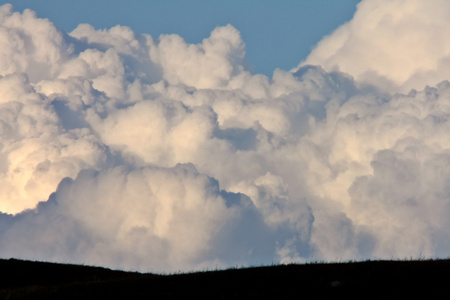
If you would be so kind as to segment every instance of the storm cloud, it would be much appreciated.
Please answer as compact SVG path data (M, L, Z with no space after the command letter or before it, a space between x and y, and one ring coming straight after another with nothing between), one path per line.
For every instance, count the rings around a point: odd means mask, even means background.
M450 6L443 2L365 0L360 3L353 19L322 40L307 59L293 71L275 70L272 77L252 73L245 68L245 44L238 30L231 25L216 28L200 44L189 44L176 34L157 37L136 34L124 25L100 31L87 24L80 24L73 32L65 33L31 11L15 12L11 4L0 7L0 204L0 256L107 266L113 268L164 272L245 265L329 260L421 257L445 257L449 256L450 218L450 84L446 62L450 54L447 37Z

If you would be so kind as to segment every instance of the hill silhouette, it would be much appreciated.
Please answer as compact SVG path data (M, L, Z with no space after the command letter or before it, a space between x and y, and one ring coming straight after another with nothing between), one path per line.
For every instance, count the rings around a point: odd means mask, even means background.
M412 299L448 299L448 285L450 274L450 260L369 261L361 262L300 264L257 267L167 275L147 274L111 270L106 268L39 262L34 262L12 259L0 261L0 299L182 299L188 297L199 299Z

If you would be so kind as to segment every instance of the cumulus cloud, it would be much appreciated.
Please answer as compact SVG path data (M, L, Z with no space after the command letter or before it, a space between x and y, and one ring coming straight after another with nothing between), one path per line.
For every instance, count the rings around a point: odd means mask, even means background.
M178 165L172 168L148 167L131 170L125 167L118 167L102 171L81 171L75 179L65 178L47 201L39 203L35 210L24 212L15 216L12 222L5 221L0 248L3 255L34 259L105 265L124 269L171 271L193 268L205 263L203 258L209 255L218 264L221 256L208 254L217 251L214 247L230 237L234 242L237 231L248 231L249 229L236 227L225 230L227 224L241 222L250 227L252 232L264 236L268 243L272 242L269 231L249 199L240 195L220 191L217 181L205 175L199 174L192 165ZM245 261L255 261L254 256L266 254L266 259L271 258L270 244L263 250L255 248L254 244L241 244L237 240L234 248L228 248L228 257ZM237 257L233 257L233 252L238 252ZM234 263L225 259L221 262Z
M357 10L352 20L338 28L331 34L322 40L301 65L310 64L323 66L327 71L338 70L350 74L360 81L376 85L392 91L409 92L410 89L422 89L427 85L434 85L449 78L450 44L447 33L450 29L448 18L450 14L450 2L443 0L424 1L418 0L408 1L398 0L386 2L381 0L363 0L358 5Z
M44 95L36 93L25 75L14 73L0 78L0 131L1 135L0 192L0 210L4 212L15 213L34 207L36 203L47 199L49 194L54 190L56 184L65 176L74 176L84 168L98 167L106 161L105 146L98 141L89 130L81 128L68 131L63 128L52 104Z
M0 55L1 59L0 68L0 75L10 74L16 72L26 72L31 81L37 81L42 78L54 76L58 69L59 63L63 61L72 50L69 45L65 44L62 33L48 20L44 19L38 19L33 11L27 9L21 14L17 12L12 12L12 5L3 5L0 10L0 21L2 25L0 32Z
M448 256L449 218L449 148L450 84L440 63L446 59L445 40L440 38L446 23L441 20L447 9L437 2L361 1L354 19L323 40L296 71L275 70L271 78L249 72L245 67L245 45L237 29L230 25L216 28L199 44L189 44L177 35L137 35L130 28L121 26L100 30L83 23L70 33L61 32L48 20L40 19L32 11L14 12L11 4L0 7L0 52L3 58L0 67L0 256L89 264L144 271L170 271L294 261ZM394 49L379 56L381 49L397 35L403 37L390 46ZM405 56L402 49L413 43L419 45ZM426 36L426 45L416 42ZM380 63L374 63L373 56L379 57Z

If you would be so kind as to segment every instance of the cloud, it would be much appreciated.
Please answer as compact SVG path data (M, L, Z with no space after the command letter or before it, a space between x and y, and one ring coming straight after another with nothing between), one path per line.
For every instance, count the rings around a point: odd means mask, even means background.
M447 36L450 26L448 19L450 12L450 4L446 0L426 2L418 0L408 1L399 0L386 2L381 0L365 0L359 3L355 14L352 20L336 29L333 33L321 40L302 65L306 64L321 65L328 71L337 70L350 74L358 80L395 91L406 93L411 89L422 89L427 85L434 85L449 78L450 46Z
M47 19L38 19L33 11L29 10L25 10L22 14L12 11L12 6L8 4L1 6L0 13L0 21L2 25L0 32L0 57L2 57L0 65L0 75L4 75L16 72L25 72L31 81L35 82L43 78L54 76L58 69L58 66L72 50L69 45L65 45L62 33Z
M0 210L4 212L15 213L34 207L37 202L45 200L62 178L68 176L75 176L81 169L100 166L106 161L105 146L99 143L92 133L83 128L67 131L61 128L60 121L50 101L44 95L36 93L24 75L15 73L0 78L0 130L1 134L0 175Z
M448 200L446 194L447 184L442 183L446 176L448 145L446 134L448 127L448 111L447 107L449 87L448 82L443 82L436 87L408 95L398 95L383 99L357 95L341 105L338 111L327 115L328 119L316 129L303 146L305 150L312 147L318 149L310 159L315 168L310 174L310 186L316 187L317 195L329 201L333 210L340 209L352 223L354 230L363 229L377 241L371 255L375 257L400 257L424 255L429 256L442 255L448 251L444 242L435 240L432 235L436 230L443 234L437 220L442 220Z
M162 35L155 46L151 48L150 55L153 61L160 65L163 71L163 76L169 84L182 84L200 89L225 87L232 77L242 72L242 64L245 54L245 46L238 31L232 25L228 25L223 27L219 27L212 31L210 37L206 39L199 45L189 45L179 36L174 34L170 35Z
M426 32L435 32L438 38L443 27L438 23L445 7L428 27L423 27L439 3L363 1L353 20L322 41L307 60L294 73L277 69L270 78L245 69L245 45L238 31L230 25L216 28L200 44L189 44L178 35L165 35L155 38L145 34L137 35L129 27L119 26L99 31L87 24L81 24L71 33L60 32L49 20L40 19L31 11L15 13L10 5L2 5L0 24L2 58L0 87L0 256L89 264L144 271L171 271L295 261L448 256L448 206L450 86L445 72L430 66L447 55L438 45L435 51L423 44L407 54L422 56L417 64L404 63L401 53L409 36L413 41ZM402 27L406 38L398 40L398 50L378 58L384 62L376 65L369 58ZM362 51L367 42L370 36L374 46L370 53ZM346 60L355 57L354 69L346 69ZM405 24L421 29L411 33ZM398 92L410 87L417 89L404 93ZM436 42L431 34L427 43ZM311 61L322 66L305 65Z
M275 236L253 205L250 199L243 195L220 191L217 181L197 172L193 165L178 165L171 168L148 167L131 170L124 167L118 167L99 172L86 170L79 173L75 179L65 178L47 201L39 203L36 209L19 214L12 218L6 215L0 215L0 219L4 222L0 250L3 255L31 259L103 265L122 269L172 271L197 268L205 264L205 257L210 257L212 263L262 262L273 257L275 241L283 238ZM258 237L252 239L250 233ZM268 242L263 246L262 241Z

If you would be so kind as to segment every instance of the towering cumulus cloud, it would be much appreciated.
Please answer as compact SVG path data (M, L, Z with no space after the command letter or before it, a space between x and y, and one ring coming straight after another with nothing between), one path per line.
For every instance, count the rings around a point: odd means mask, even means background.
M447 257L450 251L450 104L448 19L450 7L446 1L387 1L367 0L360 3L353 19L320 42L307 59L294 71L275 70L272 77L251 73L244 67L245 45L238 31L231 25L216 28L199 44L189 44L177 35L137 35L130 28L119 26L99 31L87 24L80 25L71 33L63 33L48 20L38 18L33 11L15 12L10 4L0 7L0 196L0 256L98 265L144 271L171 271L296 261L418 257Z
M351 21L343 25L330 35L324 38L309 56L304 64L320 64L328 71L339 70L350 74L360 81L381 86L392 91L398 90L407 93L411 89L422 89L427 85L433 85L450 78L450 41L448 37L450 26L448 19L450 12L450 2L445 0L420 1L422 0L400 1L366 0L359 3L357 11Z

